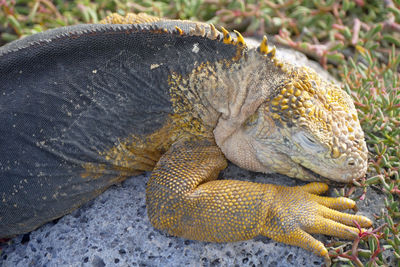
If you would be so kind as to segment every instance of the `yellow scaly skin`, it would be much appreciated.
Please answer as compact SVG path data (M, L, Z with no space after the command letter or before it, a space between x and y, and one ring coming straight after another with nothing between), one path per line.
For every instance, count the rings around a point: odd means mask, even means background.
M174 235L197 240L219 242L227 242L250 239L258 235L265 235L277 241L301 247L311 251L330 262L327 250L321 242L313 238L310 234L318 233L352 239L357 235L357 229L353 227L353 219L363 227L370 227L373 223L366 217L348 214L337 211L355 207L355 202L346 198L333 198L317 196L327 190L328 186L322 183L311 183L305 186L289 187L232 180L216 180L219 172L227 166L226 158L247 169L264 172L277 172L305 180L321 180L317 173L332 180L348 182L365 174L367 153L362 131L351 98L338 87L323 80L314 72L306 68L298 68L275 61L271 66L284 76L280 82L270 81L275 93L265 99L258 97L257 104L246 106L247 98L241 99L240 93L235 98L235 103L228 107L232 114L214 118L210 108L203 113L202 107L196 110L206 129L214 128L213 132L197 133L188 126L187 131L168 145L169 149L157 162L147 186L146 199L149 218L154 227ZM180 98L180 86L195 81L207 88L211 80L220 78L214 67L200 66L190 78L172 77L170 82L173 101ZM128 14L125 18L115 14L101 21L105 23L140 23L158 21L154 16ZM275 49L270 50L265 39L259 48L260 53L273 59L275 55ZM212 91L205 90L205 97L214 97L225 100L226 94L217 95ZM224 29L225 43L234 42ZM239 35L236 44L244 45L243 38ZM255 58L254 65L264 63ZM256 92L249 89L248 95Z

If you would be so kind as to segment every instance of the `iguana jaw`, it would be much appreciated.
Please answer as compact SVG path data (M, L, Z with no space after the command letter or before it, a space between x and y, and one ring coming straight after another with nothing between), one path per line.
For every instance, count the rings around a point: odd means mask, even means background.
M313 180L318 181L328 182L330 181L329 179L318 174L313 171L312 170L305 167L299 164L299 168L300 166L304 172L310 177L314 177Z
M358 165L348 166L348 158L344 155L337 159L330 158L330 151L310 153L306 151L294 143L288 141L289 139L280 134L279 135L284 138L275 138L270 135L271 139L263 139L253 138L251 147L255 156L261 166L257 171L268 173L274 172L283 174L292 177L307 181L323 181L321 182L334 181L344 183L350 182L354 179L364 176L366 171L366 162L360 159L356 161Z
M344 158L338 161L334 160L326 160L323 162L317 157L310 157L309 161L298 163L297 158L293 157L292 160L302 169L303 173L305 173L307 177L313 177L305 180L322 181L326 181L327 179L338 182L347 183L351 182L353 180L364 176L366 172L366 164L363 162L361 162L356 165L352 167L347 165L348 159Z

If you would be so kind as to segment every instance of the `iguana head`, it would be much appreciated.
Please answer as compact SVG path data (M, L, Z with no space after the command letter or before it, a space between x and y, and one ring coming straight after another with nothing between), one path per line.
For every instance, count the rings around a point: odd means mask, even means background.
M235 118L227 118L221 117L215 131L216 140L227 158L242 167L256 171L280 173L305 180L333 180L339 182L347 182L365 175L367 168L367 149L364 137L353 102L350 96L335 84L321 77L313 70L307 67L298 67L275 58L275 49L268 51L266 43L258 48L258 54L249 64L257 64L256 58L264 54L264 58L257 68L257 73L263 73L263 68L268 77L259 77L258 82L254 82L258 78L252 78L253 82L237 86L246 87L258 86L259 88L237 89L248 92L263 91L258 97L261 101L248 98L241 107L240 112L249 114L241 125L232 126L235 120L241 120L240 115ZM252 112L247 111L256 106ZM229 133L229 129L236 128Z
M274 171L281 169L287 174L306 180L319 180L326 178L341 182L348 182L365 174L367 167L367 150L363 132L361 128L353 102L349 95L333 83L323 79L312 70L306 67L286 67L288 73L283 81L274 90L273 96L267 99L245 123L246 132L249 136L257 158L263 166L277 165L281 167L271 166ZM273 153L276 159L271 161L270 158ZM262 130L269 127L269 131Z

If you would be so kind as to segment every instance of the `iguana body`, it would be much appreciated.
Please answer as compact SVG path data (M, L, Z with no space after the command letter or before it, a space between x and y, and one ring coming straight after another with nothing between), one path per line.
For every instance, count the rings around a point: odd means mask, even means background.
M125 18L115 15L105 19L105 23L142 23L129 25L81 25L52 30L17 41L0 49L0 198L0 238L29 231L50 220L62 216L99 194L111 185L143 171L153 171L147 187L146 199L149 218L154 226L171 234L191 239L224 242L248 239L261 234L282 242L300 246L328 259L327 251L322 243L311 237L310 233L319 233L348 238L354 237L348 230L356 232L351 220L357 220L364 228L372 224L367 218L333 211L354 207L355 202L344 198L331 199L315 195L327 190L326 184L316 183L292 188L233 180L216 180L220 171L226 167L226 158L246 169L263 172L277 172L305 180L331 179L345 183L365 174L367 151L355 109L348 95L307 68L298 68L277 60L265 41L258 49L248 50L241 36L235 42L226 31L223 35L210 25L185 21L163 21L153 17L129 15Z

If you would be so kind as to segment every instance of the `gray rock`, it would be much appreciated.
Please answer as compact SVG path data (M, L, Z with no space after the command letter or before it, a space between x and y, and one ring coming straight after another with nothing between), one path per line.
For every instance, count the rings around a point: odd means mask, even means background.
M145 187L150 173L130 178L120 185L112 187L97 198L71 213L54 222L49 223L30 233L28 241L23 241L23 235L14 238L9 243L1 245L3 250L0 259L0 265L5 267L18 266L91 266L97 267L108 266L260 266L321 266L324 260L311 253L300 248L275 242L265 237L258 237L249 241L230 243L212 243L193 241L167 235L153 228L148 220L145 205ZM305 183L279 175L266 175L249 172L232 165L222 172L221 178L232 178L257 182L291 185L299 185ZM368 202L377 210L384 201L376 196L372 196L373 201ZM361 207L362 213L371 217L370 207ZM318 240L326 241L325 236L317 236Z

